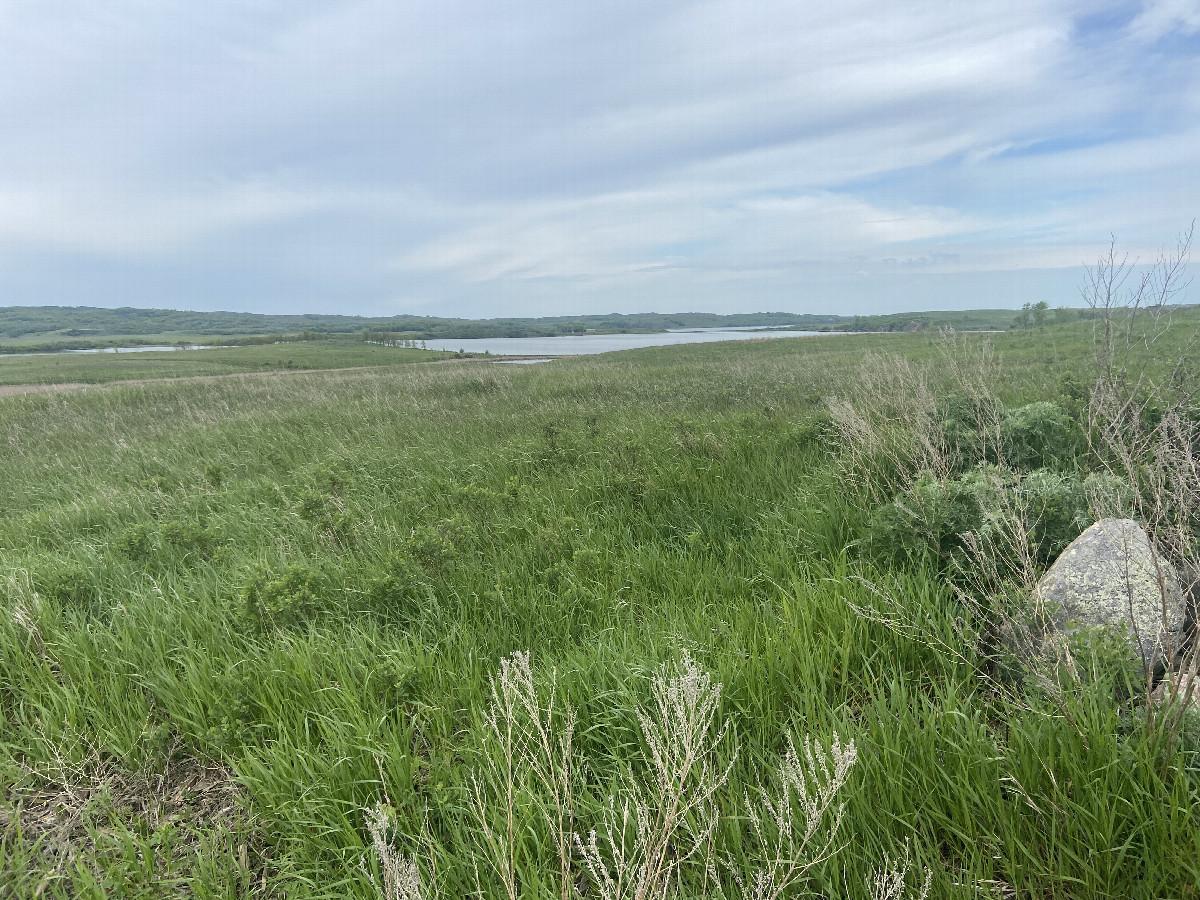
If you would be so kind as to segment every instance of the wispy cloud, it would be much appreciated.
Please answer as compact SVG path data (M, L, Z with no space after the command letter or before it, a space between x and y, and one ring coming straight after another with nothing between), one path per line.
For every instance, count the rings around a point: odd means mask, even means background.
M1200 31L1200 3L1195 0L1149 0L1143 10L1130 22L1130 32L1135 39L1149 43L1153 43L1172 33L1191 35Z
M474 315L621 308L817 308L836 295L838 309L893 307L972 296L1020 303L1019 289L1064 292L1065 272L1093 254L1110 233L1142 253L1168 241L1200 210L1195 147L1200 145L1200 6L1193 0L1015 1L1004 5L858 0L809 8L786 0L579 4L458 0L422 5L371 0L54 3L0 0L0 306L5 302L108 302L397 312L416 308ZM1029 276L988 293L1001 272Z

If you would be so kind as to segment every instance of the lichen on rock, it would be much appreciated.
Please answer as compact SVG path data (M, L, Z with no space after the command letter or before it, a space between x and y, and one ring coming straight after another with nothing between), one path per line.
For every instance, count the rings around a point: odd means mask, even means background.
M1088 528L1065 549L1039 583L1034 596L1048 623L1061 636L1092 628L1111 628L1124 632L1141 658L1154 667L1178 651L1187 616L1187 606L1176 570L1154 548L1146 532L1133 519L1102 519Z

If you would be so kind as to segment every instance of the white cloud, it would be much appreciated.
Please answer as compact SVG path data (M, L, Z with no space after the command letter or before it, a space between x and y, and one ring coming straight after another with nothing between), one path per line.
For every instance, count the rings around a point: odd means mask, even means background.
M86 252L149 253L186 249L221 235L293 220L348 201L360 205L357 200L250 184L177 192L149 191L137 196L129 191L79 185L55 191L0 186L0 244L21 249L77 250Z
M1130 23L1130 32L1137 40L1149 43L1153 43L1174 32L1190 35L1200 31L1200 0L1147 0L1142 11Z
M816 271L991 271L1077 264L1080 253L1112 231L1139 247L1163 242L1196 213L1194 117L1200 113L1200 68L1184 48L1146 50L1146 43L1200 30L1200 6L1176 0L1149 3L1128 25L1087 25L1097 3L1020 0L1004 5L856 0L816 7L787 1L667 0L663 3L547 4L521 0L395 4L385 0L113 1L105 4L0 0L0 250L17 251L120 255L127 263L179 254L225 266L215 249L244 248L230 279L242 278L254 258L306 258L330 271L376 273L355 286L376 298L492 296L504 304L533 280L576 286L602 307L614 285L715 285L751 299L759 287L795 280L798 291ZM285 304L295 289L264 264L253 280L262 308Z

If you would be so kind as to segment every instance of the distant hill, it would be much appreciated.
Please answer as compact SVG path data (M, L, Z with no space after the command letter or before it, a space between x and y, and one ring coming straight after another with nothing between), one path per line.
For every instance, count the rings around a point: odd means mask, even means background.
M771 313L720 315L706 313L563 316L536 318L511 318L476 320L414 316L372 317L329 315L269 315L227 312L201 312L158 309L67 307L46 306L40 307L0 307L0 338L17 339L60 337L67 338L177 334L249 335L310 330L342 335L365 329L417 333L424 337L536 336L577 333L589 330L613 332L655 332L678 328L822 325L840 321L842 317Z
M947 327L960 331L998 331L1021 327L1021 311L1008 309L979 309L977 310L909 312L882 315L846 317L835 326L836 330L849 331L889 332L934 330ZM1047 311L1045 324L1061 324L1091 317L1091 311L1085 308L1061 308Z
M725 315L706 313L646 313L473 320L417 316L369 317L330 315L269 315L229 312L203 312L156 309L40 306L36 307L0 307L0 352L22 350L86 349L94 347L162 343L184 340L223 339L227 342L273 335L302 335L306 338L352 335L366 331L399 335L415 339L441 339L550 336L589 333L651 333L677 329L732 327L770 327L820 331L919 331L949 326L959 330L1003 330L1014 326L1014 310L978 310L904 313L875 316L818 315L771 312ZM1087 310L1058 310L1053 321L1075 320Z

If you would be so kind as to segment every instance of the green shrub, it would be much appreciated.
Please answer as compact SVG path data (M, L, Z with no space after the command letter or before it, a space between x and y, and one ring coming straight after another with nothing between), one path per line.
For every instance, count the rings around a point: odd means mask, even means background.
M1005 411L1000 420L1001 451L1007 464L1018 470L1026 471L1041 468L1061 468L1072 465L1084 450L1084 436L1081 426L1056 404L1048 401L1040 401Z
M194 520L172 520L160 524L148 523L139 523L123 531L114 543L114 548L132 561L144 566L153 564L166 565L172 562L186 563L197 560L214 561L222 547L220 536L202 519Z
M470 547L475 537L474 529L470 522L456 515L434 526L420 526L414 529L403 545L402 553L428 575L436 577L448 571L457 556Z
M985 505L976 494L985 485L976 477L945 482L927 474L922 476L910 489L889 503L876 509L870 518L864 543L871 555L879 558L903 560L914 562L930 559L947 558L960 544L958 534L977 529L981 524Z
M457 516L432 526L423 525L414 529L397 551L389 555L367 578L364 594L369 610L407 625L422 610L436 603L434 585L451 574L474 543L476 535L471 522Z
M1095 473L1082 478L1042 468L1024 475L1008 469L985 465L946 482L926 473L915 485L872 513L863 543L869 554L878 558L914 562L925 560L950 561L965 549L963 534L970 532L985 538L1000 537L1004 530L1023 526L1028 532L1030 544L1039 560L1049 562L1101 515L1121 514L1128 506L1131 491L1118 477Z
M1078 477L1066 476L1042 468L1024 476L1015 489L1030 528L1031 538L1040 559L1048 561L1054 558L1087 527L1104 515L1127 514L1131 493L1127 485L1117 477L1098 473L1091 474L1081 481Z
M157 475L142 480L140 483L143 488L149 491L157 493L168 493L176 486L175 482L166 476Z
M245 616L259 630L275 627L294 627L305 623L323 609L318 573L304 566L292 566L278 573L264 567L253 571L247 579L241 593Z
M336 493L322 493L318 491L304 491L298 498L296 507L297 515L316 526L341 549L348 549L354 546L356 542L355 526L357 519L348 509L340 495Z
M203 734L204 742L222 751L229 752L248 744L253 740L255 726L263 720L263 711L258 697L261 684L247 667L231 669L214 677L211 683L213 701L209 727Z
M368 578L365 597L371 611L391 620L398 620L402 625L411 622L430 601L430 593L417 572L411 559L403 553L393 553Z
M56 601L63 609L90 612L94 609L101 596L100 586L96 582L95 573L80 566L65 562L54 561L34 572L32 579L34 588L40 596Z
M160 532L163 545L176 553L200 558L206 561L211 561L223 545L220 536L202 519L194 521L188 520L175 520L164 523L161 527Z
M1084 434L1080 423L1055 402L1041 401L1010 409L997 400L957 396L944 401L938 406L938 420L946 443L954 455L957 467L961 471L983 462L1006 466L1022 472L1043 468L1066 469L1072 467L1085 450Z
M152 528L144 523L140 523L125 530L114 542L114 548L134 562L143 563L148 562L154 555L158 547L157 537Z
M983 461L996 462L995 448L989 446L989 435L981 434L979 427L980 423L1000 420L1004 414L1003 404L991 398L983 399L959 395L941 401L938 405L937 417L946 443L953 453L959 470L970 468Z

